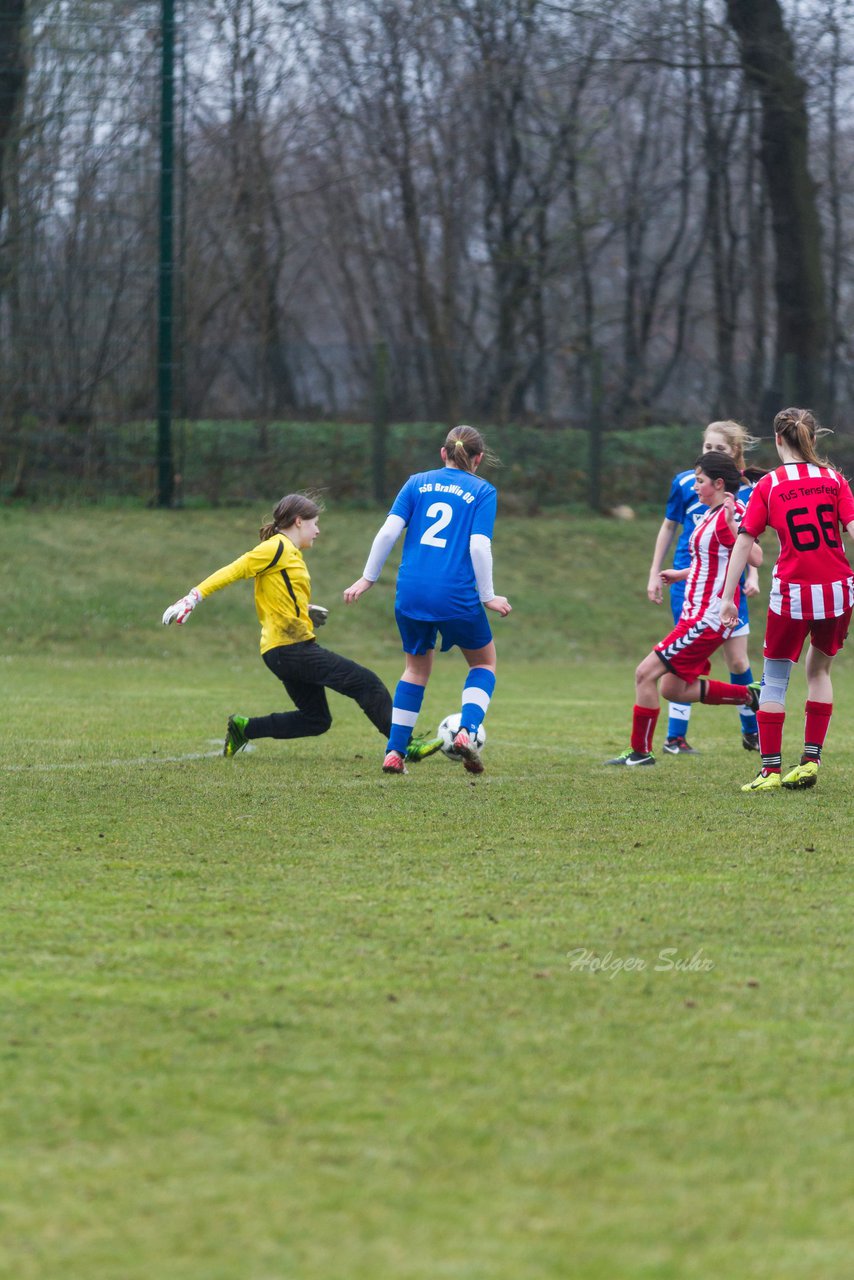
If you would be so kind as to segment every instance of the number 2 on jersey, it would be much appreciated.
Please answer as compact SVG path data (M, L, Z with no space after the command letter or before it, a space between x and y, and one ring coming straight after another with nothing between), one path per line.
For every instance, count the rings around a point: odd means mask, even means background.
M420 540L423 545L445 548L447 544L447 539L436 535L450 523L453 513L453 508L447 503L437 502L430 505L425 513L428 518L438 517L425 531Z

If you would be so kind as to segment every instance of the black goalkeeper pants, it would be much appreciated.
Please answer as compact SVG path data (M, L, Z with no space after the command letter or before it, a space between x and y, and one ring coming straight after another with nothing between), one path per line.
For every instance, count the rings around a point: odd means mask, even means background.
M265 664L282 683L297 710L250 718L245 730L247 739L268 737L286 739L321 735L330 728L332 721L326 694L327 688L355 700L383 737L387 738L391 730L392 697L375 672L322 647L313 640L270 649L262 655Z

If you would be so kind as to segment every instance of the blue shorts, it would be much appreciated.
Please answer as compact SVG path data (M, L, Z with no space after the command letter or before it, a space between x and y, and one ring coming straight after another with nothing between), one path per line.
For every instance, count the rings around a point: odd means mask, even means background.
M679 580L670 586L670 603L673 616L674 624L678 624L681 616L686 586L685 580ZM738 617L738 622L732 630L729 638L746 635L750 633L747 597L742 590L739 598Z
M482 649L492 641L492 634L485 612L481 606L480 611L461 617L438 621L414 619L396 609L395 614L404 652L413 655L425 654L435 648L438 632L442 635L441 651L444 652L455 646L468 650Z

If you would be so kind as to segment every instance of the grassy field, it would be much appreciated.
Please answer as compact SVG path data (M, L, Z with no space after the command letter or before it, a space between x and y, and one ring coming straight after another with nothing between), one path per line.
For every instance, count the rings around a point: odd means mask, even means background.
M854 1235L850 1217L851 881L854 678L848 652L835 667L837 709L820 784L813 792L742 796L757 763L741 749L734 709L696 708L691 737L704 753L641 771L604 771L600 761L627 745L634 665L669 626L643 592L655 524L547 517L499 523L496 582L516 611L496 626L501 662L482 780L434 758L401 779L381 775L382 741L351 703L335 698L331 733L300 745L266 742L229 763L218 756L227 713L275 710L281 693L259 659L250 588L242 584L204 603L184 629L159 627L161 610L208 572L252 545L263 511L168 513L72 509L48 514L0 510L5 569L0 676L4 698L0 1051L0 1275L25 1280L273 1280L840 1280L850 1274ZM310 560L316 599L334 608L322 640L396 680L400 665L392 615L393 573L353 610L340 605L340 590L358 575L380 514L331 511ZM423 727L457 707L463 664L454 653L438 660ZM802 725L803 675L797 672L784 761L796 759Z

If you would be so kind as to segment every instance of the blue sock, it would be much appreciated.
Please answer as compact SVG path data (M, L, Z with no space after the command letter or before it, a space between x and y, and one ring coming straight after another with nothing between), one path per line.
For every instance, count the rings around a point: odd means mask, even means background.
M739 710L741 722L742 733L758 733L758 724L755 714L748 706ZM742 673L730 673L731 682L737 685L746 686L753 682L754 677L750 668Z
M461 727L475 733L482 723L488 708L496 683L496 677L493 671L480 667L470 669L464 686L462 698Z
M387 747L388 752L393 750L404 756L424 698L425 687L401 679L397 684L393 700L392 717L392 725Z
M691 703L683 704L671 702L669 706L669 716L667 734L667 738L686 737L691 713Z

